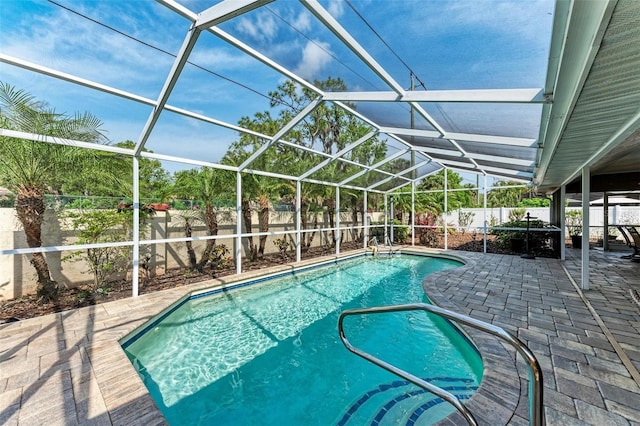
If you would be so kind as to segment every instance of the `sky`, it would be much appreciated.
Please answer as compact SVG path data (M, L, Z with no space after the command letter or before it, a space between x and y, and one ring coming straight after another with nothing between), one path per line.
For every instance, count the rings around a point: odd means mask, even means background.
M390 74L403 88L410 88L410 73L414 73L416 89L540 88L544 86L554 8L552 0L349 0L323 0L319 1ZM0 53L32 62L154 100L160 92L191 23L154 0L57 0L53 1L3 0L0 4ZM340 76L351 90L390 90L385 84L296 0L280 0L224 23L219 28L309 81ZM268 93L286 80L282 75L211 34L203 31L167 103L236 125L239 119L269 108ZM137 140L152 109L147 106L58 80L0 62L0 80L24 90L65 114L88 111L104 121L103 128L110 141ZM534 105L503 106L499 105L445 104L424 106L447 130L537 138L541 107ZM217 162L237 136L236 132L164 111L146 146L157 153ZM382 125L407 125L409 114L406 105L384 110L380 104L358 104L358 110L373 115ZM217 1L185 0L178 2L198 14ZM416 127L429 128L426 123L418 122Z

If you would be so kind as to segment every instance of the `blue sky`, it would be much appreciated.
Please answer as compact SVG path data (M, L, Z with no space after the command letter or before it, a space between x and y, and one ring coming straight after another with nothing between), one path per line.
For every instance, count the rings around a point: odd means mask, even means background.
M429 89L529 88L543 86L544 82L554 5L553 1L431 0L351 0L350 4L359 12L393 50L388 49L354 12L347 2L333 0L320 2L391 74L403 87L409 88L409 71L395 55L399 56ZM83 1L55 0L60 6L48 1L4 0L0 6L0 52L146 97L156 99L179 49L190 23L154 1L141 0ZM390 90L331 34L296 0L279 0L265 7L223 24L222 29L309 80L341 76L351 90ZM281 75L208 33L202 33L189 60L200 67L187 65L169 101L171 105L191 110L234 124L242 117L268 108L268 100L255 92L265 95L285 80ZM150 111L149 107L0 63L0 79L45 100L60 112L90 111L102 120L108 137L114 142L128 139L137 140ZM457 131L536 137L540 114L540 106L494 106L447 104L440 107L424 106L443 124ZM165 112L147 146L159 153L216 161L237 136L234 132ZM396 107L391 113L377 112L381 120L399 124L408 120L408 109ZM180 2L196 13L212 5L212 1L186 0ZM360 105L361 110L376 111L380 105ZM153 48L118 33L114 29L149 44ZM218 74L236 82L230 82L213 74ZM65 7L89 18L83 18Z

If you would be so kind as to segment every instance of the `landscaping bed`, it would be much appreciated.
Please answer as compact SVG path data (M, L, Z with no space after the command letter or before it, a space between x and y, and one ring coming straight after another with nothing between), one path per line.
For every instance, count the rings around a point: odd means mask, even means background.
M64 288L61 292L57 303L41 303L34 294L13 300L0 302L0 323L20 320L125 298L130 297L132 292L130 281L118 281L105 291L95 294L91 294L86 287ZM146 278L141 277L139 292L143 294L173 288L228 275L235 274L235 267L232 263L228 268L215 271L207 270L203 273L182 268L168 270L164 274ZM483 252L483 234L464 233L448 235L448 249L456 250ZM277 253L266 255L255 261L249 261L243 258L243 271L256 270L276 265L289 263L295 260L295 253L287 253L286 257ZM500 244L494 235L487 235L487 252L502 254L518 254ZM315 247L303 253L301 258L306 259L331 254L333 249L325 247ZM361 243L351 242L341 245L341 252L362 248ZM444 248L444 235L439 234L434 242L429 246L436 248Z

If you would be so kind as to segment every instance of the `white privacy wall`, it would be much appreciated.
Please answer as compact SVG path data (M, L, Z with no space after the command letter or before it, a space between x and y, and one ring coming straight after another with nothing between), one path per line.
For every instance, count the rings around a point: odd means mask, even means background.
M640 207L636 206L609 206L609 225L629 224L640 225ZM463 209L450 212L447 217L447 223L459 226L459 211L475 213L468 229L481 229L484 225L484 216L482 208L475 208L471 209ZM596 235L601 232L604 225L604 210L602 206L590 207L590 217L589 224L592 228L592 234ZM509 221L509 213L516 208L487 208L486 218L488 227L491 222L491 218L494 217L498 225ZM531 217L535 217L545 222L549 222L550 216L550 209L547 207L539 207L537 208L525 208L525 214L530 213ZM567 208L566 211L575 210L581 210L581 208Z

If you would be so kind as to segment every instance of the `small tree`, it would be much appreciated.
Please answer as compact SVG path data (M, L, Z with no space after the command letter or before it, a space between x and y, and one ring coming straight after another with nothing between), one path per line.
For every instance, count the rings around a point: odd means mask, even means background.
M509 213L509 221L512 222L522 221L526 213L526 209L524 208L513 208Z
M424 228L419 228L416 232L418 236L420 244L426 245L428 247L437 247L439 243L438 233L434 228L436 225L436 216L430 213L425 213L423 214L417 214L415 221L416 226L424 226Z
M45 191L54 188L59 188L63 176L67 175L69 171L83 169L82 165L92 161L94 153L79 148L47 143L36 140L22 140L0 135L0 184L5 185L16 194L15 201L16 214L24 230L28 246L32 248L42 247L42 228L46 207L44 200ZM15 88L8 84L0 82L0 127L29 133L96 143L103 142L105 138L101 131L102 122L88 113L76 115L72 117L58 113L26 92ZM37 293L40 299L46 302L56 300L59 290L59 284L52 279L46 259L43 253L36 252L31 254L31 263L36 270L38 282Z
M227 268L233 264L233 259L229 255L230 251L228 247L224 244L218 244L214 246L211 252L209 264L214 276L216 272Z
M281 256L283 260L288 260L287 251L289 247L289 244L286 238L286 236L283 236L283 238L279 238L274 241L273 242L273 243L278 249Z
M493 235L496 235L498 245L504 249L510 249L514 251L513 240L525 241L527 237L527 222L519 220L517 221L502 223L501 228L509 228L507 229L493 229L489 232ZM549 243L552 237L553 231L537 231L529 233L529 246L530 252L536 255L551 255L552 253ZM530 220L530 228L536 228L541 229L545 228L550 229L546 223L538 219ZM519 228L523 230L513 230L513 228Z
M565 215L566 219L566 226L568 230L570 236L578 236L582 235L582 212L579 210L568 210Z
M70 212L66 216L70 221L72 229L78 233L78 244L90 244L120 242L129 240L131 236L132 213L127 210L120 212L113 210L93 210L82 213ZM115 275L128 269L130 257L130 246L114 246L108 247L90 248L74 252L63 259L68 260L85 260L89 267L89 271L93 276L93 282L91 288L93 295L104 291L109 280Z
M475 213L471 212L467 212L459 211L458 217L458 221L461 228L463 234L467 231L472 222L474 217L475 217Z

